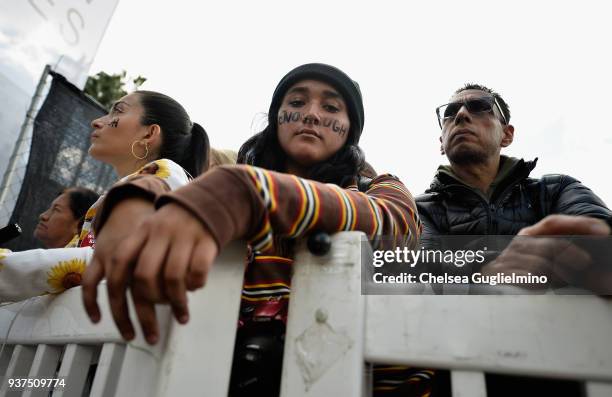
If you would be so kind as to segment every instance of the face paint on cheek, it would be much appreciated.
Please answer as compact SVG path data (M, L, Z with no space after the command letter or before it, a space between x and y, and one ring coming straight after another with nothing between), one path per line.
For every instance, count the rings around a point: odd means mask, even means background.
M345 125L335 119L329 119L327 118L323 120L323 127L330 128L336 133L340 135L340 136L344 136L348 131Z
M300 112L292 112L282 111L278 118L278 124L281 125L286 123L295 122L299 122L302 118L302 116Z
M119 119L117 118L113 119L109 124L108 122L108 126L112 127L113 128L117 128L119 123Z

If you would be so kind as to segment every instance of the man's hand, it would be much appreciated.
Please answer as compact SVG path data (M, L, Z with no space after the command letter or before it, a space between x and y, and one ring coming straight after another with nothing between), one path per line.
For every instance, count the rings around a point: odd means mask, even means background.
M483 273L491 275L501 273L523 275L531 274L541 276L547 276L553 285L566 284L579 284L584 287L595 290L603 288L602 281L610 292L610 273L597 271L597 276L593 275L592 258L588 252L568 240L559 238L536 237L534 236L582 235L605 236L610 234L610 228L603 220L582 216L552 215L529 227L523 228L508 246L495 261L483 267ZM540 283L530 287L544 287Z
M526 227L520 230L518 235L533 236L573 235L598 235L605 236L611 233L610 227L602 220L584 216L576 216L555 214L548 216L532 226Z
M516 236L512 241L496 259L482 268L482 273L486 275L495 275L502 272L508 275L513 273L519 276L546 276L549 284L521 284L520 287L531 288L544 288L551 285L556 286L570 284L576 279L577 275L584 271L591 262L591 257L587 252L568 241L560 238Z
M169 204L156 211L150 206L148 212L133 200L129 200L120 204L114 209L101 233L96 237L96 247L92 261L85 274L83 282L83 297L86 310L92 321L99 322L100 312L96 300L96 289L99 282L106 276L109 302L114 321L125 339L130 340L136 335L128 313L126 290L130 288L137 315L147 341L152 344L157 342L159 334L154 303L169 303L177 320L185 324L189 318L186 291L203 287L212 264L218 253L217 244L204 225L189 212L177 204ZM118 234L123 226L128 226L131 232Z

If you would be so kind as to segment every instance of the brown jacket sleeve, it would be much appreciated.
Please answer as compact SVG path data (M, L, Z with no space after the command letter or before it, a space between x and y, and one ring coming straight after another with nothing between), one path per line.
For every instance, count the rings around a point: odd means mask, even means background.
M246 238L257 252L273 252L273 235L291 238L298 238L314 230L332 233L340 231L357 230L365 232L376 247L384 241L386 245L416 247L421 229L414 199L402 183L395 176L383 175L373 179L366 194L350 188L344 189L332 184L325 184L254 167L241 165L217 167L189 184L171 193L160 196L156 205L160 206L170 202L178 204L189 210L206 225L220 247L235 239Z
M153 175L139 175L116 185L107 193L95 218L93 224L94 233L97 235L110 215L113 209L120 201L131 198L142 198L153 203L156 197L163 193L170 191L169 186L161 179Z

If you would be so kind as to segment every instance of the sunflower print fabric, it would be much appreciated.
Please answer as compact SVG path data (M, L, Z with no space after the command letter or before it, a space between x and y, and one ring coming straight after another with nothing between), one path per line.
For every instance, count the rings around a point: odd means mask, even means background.
M73 259L66 261L61 261L49 270L48 275L47 283L51 288L50 293L60 293L68 289L81 284L82 275L85 270L86 262L81 259Z
M92 257L95 246L95 240L92 228L92 223L98 209L103 201L103 196L87 211L83 226L78 236L78 241L72 241L66 248L54 249L40 249L17 252L0 249L0 302L7 302L23 300L31 297L50 293L55 294L62 292L81 283L81 276ZM125 182L138 175L153 175L163 180L172 191L190 181L188 175L177 163L167 159L160 159L146 165L136 172L121 179L118 183Z

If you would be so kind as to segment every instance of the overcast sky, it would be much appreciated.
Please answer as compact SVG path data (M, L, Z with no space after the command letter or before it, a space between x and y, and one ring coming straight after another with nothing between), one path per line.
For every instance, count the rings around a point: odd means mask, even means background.
M612 81L610 8L605 1L536 1L522 2L464 1L398 2L384 1L242 1L198 2L185 0L140 2L120 0L93 64L90 73L127 71L131 76L142 75L148 79L142 88L166 93L185 105L193 120L202 124L208 132L214 147L236 149L261 126L262 112L266 112L275 86L283 75L295 66L310 62L325 62L341 68L361 85L365 109L365 128L360 142L368 160L379 173L388 172L398 175L415 195L428 187L438 165L447 161L439 153L439 129L433 109L446 102L454 90L467 82L478 82L497 90L510 105L516 140L504 153L528 159L540 157L533 175L564 173L577 177L612 206L612 186L608 172L612 142L609 103Z

